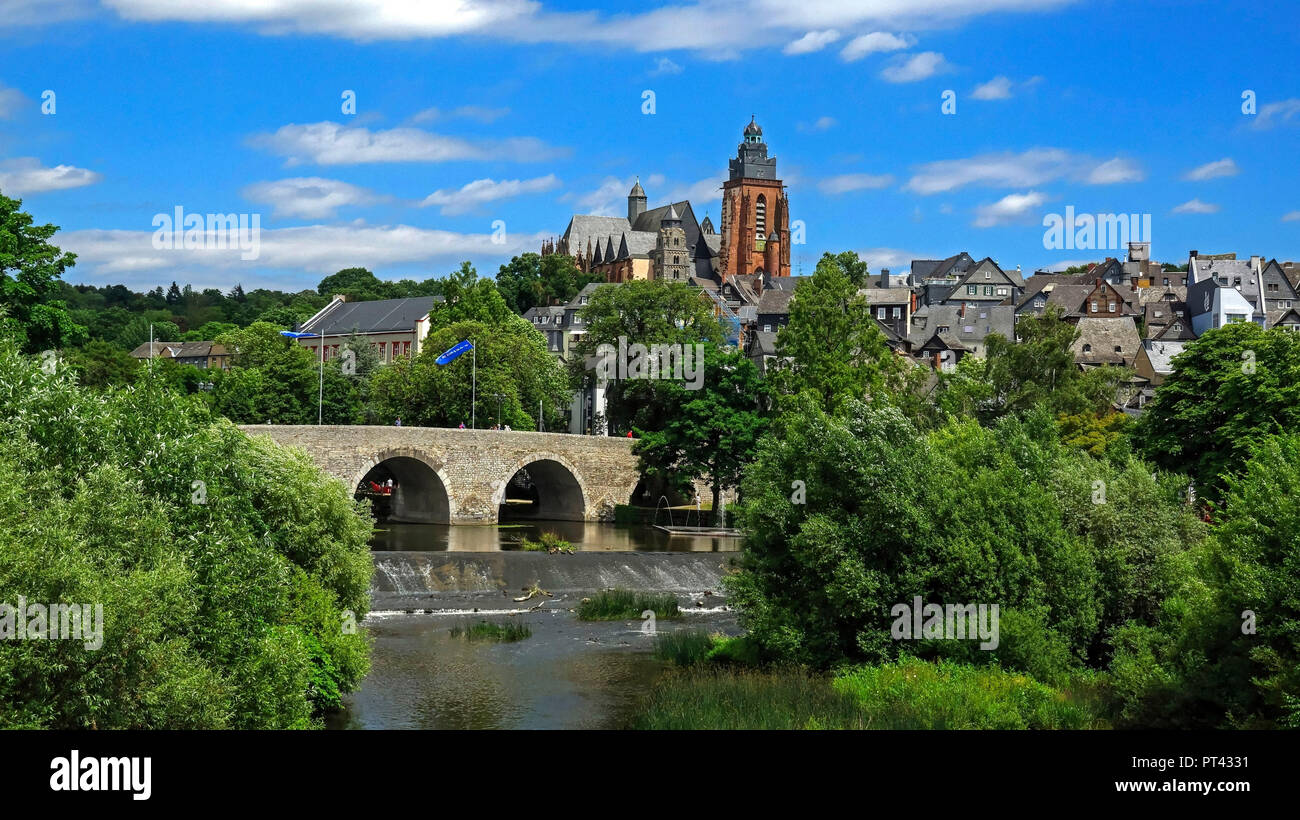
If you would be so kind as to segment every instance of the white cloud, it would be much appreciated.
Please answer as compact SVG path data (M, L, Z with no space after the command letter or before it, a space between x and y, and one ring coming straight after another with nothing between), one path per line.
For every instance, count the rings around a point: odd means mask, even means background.
M603 216L627 216L627 196L636 179L626 180L611 176L605 178L597 189L579 194L567 194L562 199L572 199L575 203L579 213Z
M59 246L78 254L78 273L119 278L133 272L150 272L149 280L172 279L192 281L192 270L223 271L246 280L249 275L267 269L324 274L355 265L377 270L387 266L418 264L451 268L469 258L481 267L489 260L506 259L518 253L536 249L549 233L516 233L507 231L504 244L494 244L492 233L470 234L397 225L373 226L359 223L331 226L316 225L260 231L259 255L255 260L242 260L240 250L160 250L152 247L153 230L80 230L59 233ZM159 271L172 271L164 278Z
M787 44L783 49L783 53L790 55L797 55L818 52L839 39L840 34L835 28L819 31L809 31L799 38Z
M1234 176L1239 173L1239 168L1232 158L1225 158L1210 162L1187 171L1182 178L1191 181L1202 181L1221 177Z
M823 132L835 126L837 122L833 117L827 116L822 116L811 123L799 123L797 128L800 132L807 133L814 133Z
M1051 10L1071 4L1074 0L892 0L850 3L842 0L685 0L632 13L603 11L595 0L585 0L588 7L561 11L539 0L443 0L437 3L408 0L209 0L199 3L179 3L174 0L102 0L124 19L141 22L180 22L251 26L268 37L301 34L334 36L360 42L475 36L510 42L589 44L647 52L688 49L709 57L734 56L746 50L785 44L812 31L945 28L974 17L1007 12L1021 13Z
M454 119L467 119L489 124L509 113L510 109L505 107L497 108L473 105L464 105L445 113L436 107L427 108L418 112L411 118L413 122L422 123L441 119L445 120Z
M973 223L974 227L984 228L1027 221L1036 216L1034 212L1048 200L1045 195L1035 190L1022 194L1010 194L993 203L982 205L976 208L976 218Z
M1009 78L999 75L987 82L976 87L970 96L974 99L983 100L993 100L1008 99L1012 97L1011 90L1012 84Z
M921 52L913 55L901 55L882 70L880 76L887 81L893 83L904 83L920 81L952 69L940 52Z
M533 193L539 193L555 189L561 183L553 173L542 177L524 180L503 180L499 182L489 179L478 179L457 189L440 189L427 196L421 203L421 207L440 206L442 215L458 215L472 211L487 203Z
M1063 178L1081 181L1090 184L1107 184L1140 180L1143 176L1141 169L1131 161L1118 158L1105 161L1055 148L1034 148L1017 154L1008 152L984 154L962 159L937 161L921 164L904 188L925 195L952 191L968 185L978 185L986 187L1021 188L1037 186Z
M1281 221L1287 222L1296 221L1300 221L1300 211L1293 211L1288 213L1283 216Z
M1260 106L1252 124L1256 129L1268 129L1278 124L1289 123L1293 120L1300 121L1300 98L1290 98Z
M976 87L970 95L972 99L981 100L999 100L1010 99L1018 92L1033 87L1042 81L1042 76L1034 76L1020 82L1015 82L1003 75L999 75Z
M910 47L914 40L884 32L872 32L856 37L847 43L840 53L840 57L847 62L853 62L875 53L895 51Z
M913 252L901 249L885 247L876 247L857 251L859 257L868 263L869 269L878 274L882 268L889 268L892 273L902 273L910 270L911 260L916 259L927 258Z
M369 205L386 199L364 188L340 181L316 177L304 177L254 183L245 187L241 193L247 200L273 205L273 216L285 218L320 219L333 218L339 207Z
M99 173L69 165L44 167L36 157L22 157L0 161L0 192L10 195L37 193L75 188L91 185L100 181L102 177Z
M250 138L250 144L284 157L288 166L309 163L324 165L345 165L369 163L423 162L441 162L466 160L542 161L565 153L531 137L476 141L441 135L415 128L400 128L372 131L364 127L350 127L331 122L288 124L269 134L259 134Z
M683 71L681 66L666 57L661 57L657 60L655 68L650 73L651 76L674 75L679 74Z
M1113 158L1098 165L1089 172L1085 181L1089 184L1098 185L1138 182L1144 179L1144 173L1140 167L1131 160L1119 158Z
M28 100L22 93L15 89L6 87L0 83L0 119L8 119L14 117L22 107L28 104Z
M849 174L826 177L818 185L819 190L828 194L840 194L863 190L883 189L894 183L893 175Z
M1220 210L1220 205L1203 202L1197 197L1173 208L1173 213L1209 214L1216 213Z

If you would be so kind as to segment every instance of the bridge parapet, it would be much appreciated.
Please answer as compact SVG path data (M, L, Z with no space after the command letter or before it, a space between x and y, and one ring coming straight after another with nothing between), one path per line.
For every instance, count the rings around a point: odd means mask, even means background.
M410 478L402 483L402 497L394 499L413 520L447 520L453 523L496 523L499 507L504 502L506 485L519 469L535 465L530 471L546 479L553 496L549 505L544 497L541 511L551 517L598 521L612 520L614 505L628 503L640 478L631 449L632 439L531 432L358 425L240 425L249 435L266 435L279 444L302 449L323 469L355 489L370 470L385 462ZM445 506L433 494L445 492Z

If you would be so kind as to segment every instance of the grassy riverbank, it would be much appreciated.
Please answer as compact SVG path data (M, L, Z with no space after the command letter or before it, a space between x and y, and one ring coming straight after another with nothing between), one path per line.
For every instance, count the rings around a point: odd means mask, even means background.
M1079 685L1072 690L1056 690L1025 675L995 668L946 662L935 663L913 658L878 666L859 666L832 674L818 674L796 669L765 669L736 661L747 653L745 639L712 639L699 633L681 632L660 636L655 654L679 665L657 684L630 723L635 729L1067 729L1106 728L1090 688Z

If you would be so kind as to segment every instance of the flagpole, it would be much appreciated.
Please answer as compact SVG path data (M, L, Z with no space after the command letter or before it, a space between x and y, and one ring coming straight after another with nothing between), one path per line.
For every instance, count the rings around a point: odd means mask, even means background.
M324 350L324 336L322 332L319 338L320 346L320 370L319 381L318 404L318 425L322 425L323 415L323 372Z
M472 347L473 352L472 359L472 420L471 429L476 429L476 346Z

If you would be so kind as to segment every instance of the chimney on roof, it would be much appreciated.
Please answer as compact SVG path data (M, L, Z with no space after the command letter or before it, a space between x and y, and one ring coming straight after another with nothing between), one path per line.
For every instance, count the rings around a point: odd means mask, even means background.
M890 273L888 268L882 268L880 272L879 287L884 288L889 288L890 284Z
M333 294L332 300L336 301L345 302L347 301L347 296L344 294Z
M961 304L959 312L959 317L964 318L966 309L966 303L963 301Z
M1261 257L1257 255L1251 255L1250 260L1250 264L1251 268L1255 268L1259 267L1261 261Z
M1191 250L1189 254L1190 258L1197 258L1199 254L1197 250Z

